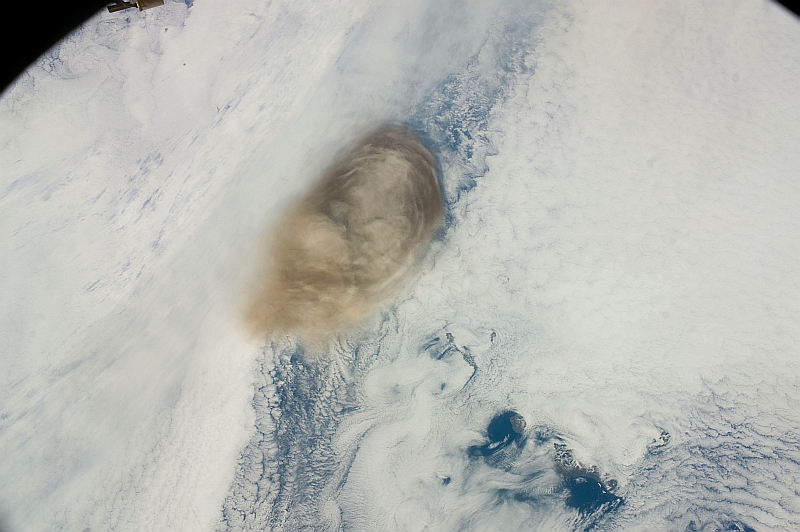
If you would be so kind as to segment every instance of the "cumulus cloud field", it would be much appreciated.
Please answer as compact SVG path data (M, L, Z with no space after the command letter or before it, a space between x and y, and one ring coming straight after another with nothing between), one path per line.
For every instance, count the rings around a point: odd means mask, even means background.
M799 369L800 299L800 22L773 3L754 0L688 2L340 1L325 2L170 1L147 12L100 13L37 61L0 98L0 529L12 531L67 530L791 530L800 527Z

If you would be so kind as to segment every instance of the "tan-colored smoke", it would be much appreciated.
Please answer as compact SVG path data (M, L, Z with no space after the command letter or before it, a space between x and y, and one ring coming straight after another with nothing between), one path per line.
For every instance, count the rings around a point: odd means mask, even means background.
M362 320L368 312L396 290L429 240L442 215L442 204L433 157L410 131L392 127L382 129L366 137L338 164L326 173L315 187L291 209L278 224L269 249L269 264L253 292L246 316L249 327L256 335L291 332L317 339Z

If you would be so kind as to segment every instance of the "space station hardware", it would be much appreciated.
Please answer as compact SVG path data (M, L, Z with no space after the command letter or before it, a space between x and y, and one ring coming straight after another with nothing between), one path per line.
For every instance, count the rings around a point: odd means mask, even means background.
M115 3L107 7L109 13L113 13L119 11L131 8L137 8L141 11L164 5L164 0L133 0L129 2L124 0L116 0Z

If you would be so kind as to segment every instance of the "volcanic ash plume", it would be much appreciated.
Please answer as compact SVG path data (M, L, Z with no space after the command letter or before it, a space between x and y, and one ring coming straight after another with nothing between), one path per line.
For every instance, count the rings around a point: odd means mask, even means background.
M247 315L248 322L255 333L295 332L319 338L345 326L355 324L376 304L390 296L404 278L420 252L425 247L442 215L442 204L433 157L409 131L388 127L365 138L336 166L288 213L278 226L271 245L269 265L256 290Z

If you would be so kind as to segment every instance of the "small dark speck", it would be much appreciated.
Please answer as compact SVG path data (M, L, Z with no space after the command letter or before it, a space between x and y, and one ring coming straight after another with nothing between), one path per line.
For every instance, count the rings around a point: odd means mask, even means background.
M186 66L186 63L183 63L183 66Z
M451 478L450 477L446 477L442 479L442 481L443 485L447 485L451 482Z

